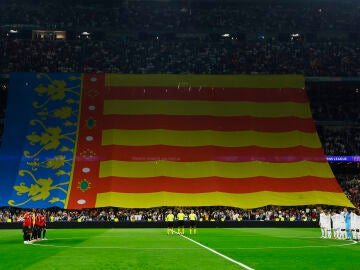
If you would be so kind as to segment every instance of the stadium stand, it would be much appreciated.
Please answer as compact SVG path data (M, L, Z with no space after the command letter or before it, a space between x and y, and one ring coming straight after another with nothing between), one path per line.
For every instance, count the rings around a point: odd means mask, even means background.
M247 210L235 208L229 208L209 207L207 208L195 208L195 212L200 220L217 222L226 221L274 221L278 219L282 221L311 221L318 220L319 213L318 209L306 207L304 208L288 208L270 207L257 209ZM107 222L114 221L116 217L120 222L163 222L168 208L136 209L106 208L75 210L69 210L52 208L47 210L48 222L78 222L80 218L82 222L89 222L94 221ZM5 208L0 210L0 222L6 222L9 218L14 222L20 222L23 215L26 210L14 208ZM190 209L185 209L186 218L190 212ZM177 211L177 209L172 210Z
M325 154L331 156L360 156L360 137L359 133L360 109L358 105L360 100L360 48L358 44L360 36L356 31L360 21L358 1L342 1L335 3L331 1L246 1L109 1L92 1L91 8L85 0L74 0L71 6L62 1L17 1L3 0L0 6L0 73L21 72L158 73L197 74L301 74L307 76L348 77L349 81L330 83L307 82L307 89L313 115ZM48 210L48 216L58 220L112 220L116 217L124 221L139 220L163 220L165 209L138 210L137 209L95 209L74 211L57 209ZM318 214L317 210L308 208L280 209L271 208L249 211L234 209L198 209L198 214L205 219L233 219L237 214L244 219L258 219L271 220L281 215L288 219L292 216L297 220L309 219ZM345 193L356 206L360 206L359 176L359 162L341 162L330 164ZM66 40L55 40L50 34L36 41L31 32L36 29L61 30L67 32ZM5 75L0 81L0 132L2 131L4 115L6 111L7 80ZM24 210L5 208L0 211L0 221L5 222L9 217L16 222ZM35 8L34 2L43 5L42 9ZM85 31L89 31L92 35L81 35ZM17 32L9 31L15 27Z

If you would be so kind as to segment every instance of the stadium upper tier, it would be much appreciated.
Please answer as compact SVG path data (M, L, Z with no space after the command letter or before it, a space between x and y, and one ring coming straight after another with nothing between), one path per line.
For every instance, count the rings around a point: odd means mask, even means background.
M0 8L0 24L17 24L38 25L44 27L57 29L62 28L87 31L89 27L93 30L129 32L136 31L153 32L200 32L204 33L230 31L234 33L266 35L277 33L296 33L300 32L306 34L340 32L357 32L360 17L358 13L359 2L355 0L340 1L324 0L313 1L295 0L278 0L274 1L264 0L224 0L220 1L212 0L185 0L153 1L145 0L141 1L117 0L109 1L93 0L89 1L79 0L73 0L70 5L67 1L45 0L32 1L24 0L2 0Z
M162 39L144 40L135 39L127 40L82 40L54 41L14 39L4 39L0 44L0 73L19 72L80 72L95 73L99 72L145 74L143 73L204 74L304 74L308 76L358 76L360 71L360 50L357 42L321 42L311 43L307 42L253 41L240 42L235 40L225 40L213 41L205 39L188 39L175 40Z
M359 1L336 1L328 0L316 1L260 0L256 1L212 0L188 1L126 1L74 0L70 6L66 1L44 0L35 1L17 0L5 0L0 2L0 73L17 72L90 72L135 73L220 74L304 74L308 76L358 76L360 63L358 41L360 36L357 31L360 20L359 9L360 5ZM62 30L67 33L60 37L67 40L53 42L54 36L49 30ZM45 30L39 41L33 41L32 30Z

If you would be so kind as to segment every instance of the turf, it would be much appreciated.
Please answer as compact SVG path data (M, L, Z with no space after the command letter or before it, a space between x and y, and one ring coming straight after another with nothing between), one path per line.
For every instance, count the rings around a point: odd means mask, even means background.
M176 234L167 236L166 229L58 229L48 230L47 234L48 240L35 242L31 245L24 245L22 239L22 232L18 230L0 230L0 269L6 269L112 269L213 269L217 270L230 269L246 269L235 263L239 262L253 269L358 269L359 261L360 244L352 241L325 239L320 239L320 229L280 228L223 228L203 229L199 228L197 235L189 235L187 230L184 237ZM210 252L206 247L213 249L220 254ZM198 243L193 242L185 237L192 239Z

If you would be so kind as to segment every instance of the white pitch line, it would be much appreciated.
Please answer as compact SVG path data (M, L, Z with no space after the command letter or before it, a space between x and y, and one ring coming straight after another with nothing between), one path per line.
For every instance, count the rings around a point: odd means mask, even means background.
M150 250L148 251L157 250L202 250L199 248L170 248L166 247L162 248L150 247L152 248L131 247L121 246L71 246L61 245L43 244L34 243L31 245L35 246L48 247L63 248L82 249L113 249L132 250Z
M254 270L254 269L246 265L231 258L223 254L218 252L215 250L200 243L192 239L181 234L178 234L182 237L190 241L215 254L225 259L242 267L248 270Z
M312 245L306 246L287 246L279 247L275 246L263 247L248 247L240 248L242 247L236 248L218 248L216 249L227 250L227 249L234 250L252 250L271 249L293 249L312 248L325 248L338 247L354 245L358 243L359 242L353 241L350 243L334 245L328 245L320 246L322 245L316 246L310 246Z

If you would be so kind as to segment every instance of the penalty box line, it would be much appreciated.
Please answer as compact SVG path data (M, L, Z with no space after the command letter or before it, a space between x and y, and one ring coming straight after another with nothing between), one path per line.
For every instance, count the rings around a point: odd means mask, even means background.
M197 245L219 256L227 260L244 268L248 270L254 270L254 269L246 265L231 258L219 252L196 241L182 234L178 233L177 234L179 235L185 239L186 239L191 242L192 242Z

